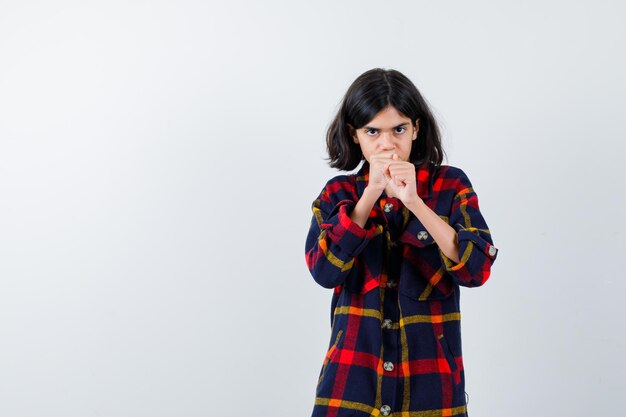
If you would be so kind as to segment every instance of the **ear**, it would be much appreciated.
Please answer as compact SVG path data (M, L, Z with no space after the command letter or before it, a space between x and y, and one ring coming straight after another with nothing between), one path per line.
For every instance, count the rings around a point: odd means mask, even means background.
M420 119L417 119L414 127L415 129L413 137L413 140L415 140L419 131L419 125Z
M358 143L358 137L356 133L356 130L351 124L347 123L347 127L349 132L353 139L355 143Z

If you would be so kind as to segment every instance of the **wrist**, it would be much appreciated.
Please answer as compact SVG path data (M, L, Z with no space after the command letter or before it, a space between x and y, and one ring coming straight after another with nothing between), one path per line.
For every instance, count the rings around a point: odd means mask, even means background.
M380 195L381 195L383 190L381 189L379 190L375 188L370 185L367 185L364 190L363 195L363 197L374 198L372 199L377 200Z
M423 200L422 199L418 199L404 204L407 208L417 216L418 213L422 211L427 207Z
M363 192L357 204L362 207L367 208L368 213L376 203L381 193L374 189L366 187Z

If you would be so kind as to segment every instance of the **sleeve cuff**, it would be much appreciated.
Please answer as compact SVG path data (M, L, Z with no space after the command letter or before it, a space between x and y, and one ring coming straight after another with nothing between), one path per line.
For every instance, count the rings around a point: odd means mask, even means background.
M442 260L442 264L445 270L451 273L462 283L469 285L482 285L487 279L489 275L490 267L497 257L498 249L489 242L479 235L477 230L473 231L470 229L462 229L457 231L460 262L455 262L449 258L439 249L439 253Z
M327 221L321 224L322 229L328 228L328 237L342 249L348 256L353 257L358 255L372 238L378 233L378 226L368 218L364 226L360 226L349 217L356 204L353 200L341 200L335 206L331 212Z

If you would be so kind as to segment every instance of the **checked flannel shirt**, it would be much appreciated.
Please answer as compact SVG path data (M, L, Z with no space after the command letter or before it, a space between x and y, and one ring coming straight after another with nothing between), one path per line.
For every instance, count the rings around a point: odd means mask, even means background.
M345 417L387 416L406 417L467 416L461 344L460 287L476 287L486 283L498 251L493 243L490 231L479 209L478 198L467 176L460 168L428 162L416 167L417 193L428 206L457 231L459 264L448 258L416 216L397 198L389 197L383 192L374 206L363 228L348 217L364 190L369 178L369 163L365 161L356 174L339 175L329 180L312 204L313 215L305 246L305 260L312 277L322 287L332 289L330 342L319 375L312 416Z

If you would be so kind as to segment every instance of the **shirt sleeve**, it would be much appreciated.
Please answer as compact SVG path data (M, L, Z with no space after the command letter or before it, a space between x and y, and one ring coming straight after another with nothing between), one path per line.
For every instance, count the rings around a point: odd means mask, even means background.
M332 204L327 184L314 201L311 206L313 213L305 245L305 258L308 269L317 283L326 288L333 288L342 284L351 273L357 273L354 265L355 259L363 250L373 237L381 232L376 224L369 218L363 228L350 219L350 215L356 204L352 199L343 198Z
M480 286L486 282L490 275L490 269L497 256L498 250L493 244L491 233L479 208L478 197L474 190L470 181L465 173L459 169L460 175L456 187L449 223L457 231L458 255L460 261L456 263L445 255L440 248L438 250L444 269L458 285L469 287Z

